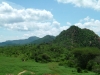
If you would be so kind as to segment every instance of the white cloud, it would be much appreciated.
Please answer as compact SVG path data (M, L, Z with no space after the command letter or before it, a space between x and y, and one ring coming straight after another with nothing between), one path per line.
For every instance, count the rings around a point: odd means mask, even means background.
M71 25L71 23L69 22L67 22L67 25Z
M91 8L96 10L100 10L100 0L56 0L60 3L67 3L65 4L70 3L78 7L82 7Z
M87 16L87 17L83 19L74 25L81 27L82 28L87 28L92 30L99 35L100 35L100 20L96 20L91 18Z
M27 9L23 8L19 9L12 6L6 2L2 2L0 5L0 27L12 30L23 31L28 31L26 32L27 36L35 36L42 37L48 34L51 35L57 35L63 30L67 28L67 26L63 26L61 27L59 22L57 22L54 18L52 13L51 12L44 9L42 10L38 9L28 8Z
M16 9L12 7L8 4L4 2L3 1L1 5L0 3L0 22L1 26L10 28L13 29L11 28L19 29L20 25L23 29L27 30L26 29L25 27L27 27L28 30L30 26L30 23L31 23L35 24L39 22L45 24L43 23L47 21L48 22L52 21L53 17L53 14L52 16L51 12L45 10L33 9ZM29 25L24 24L26 23ZM34 25L31 24L33 27Z

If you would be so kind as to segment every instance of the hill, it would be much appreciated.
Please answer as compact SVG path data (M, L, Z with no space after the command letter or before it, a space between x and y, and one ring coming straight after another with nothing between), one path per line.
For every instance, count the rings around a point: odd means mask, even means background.
M35 44L48 43L52 42L55 38L56 37L49 35L44 36L43 38L41 38L34 36L28 38L28 39L14 40L4 42L0 43L0 46L7 46L18 45L31 44Z
M87 47L85 46L94 47L100 47L100 37L92 31L88 29L84 28L86 29L82 29L76 26L72 26L68 29L63 31L56 37L55 42L57 44L68 48L77 47Z
M0 46L4 46L15 45L20 45L27 44L31 43L31 42L36 40L40 38L39 37L33 36L31 37L30 37L27 39L16 40L12 40L0 43Z
M45 36L44 37L34 41L31 43L35 44L48 43L52 42L55 38L54 36L47 35Z
M39 39L39 37L33 36L31 37L30 37L27 39L17 40L11 41L12 43L17 44L29 44L31 42Z

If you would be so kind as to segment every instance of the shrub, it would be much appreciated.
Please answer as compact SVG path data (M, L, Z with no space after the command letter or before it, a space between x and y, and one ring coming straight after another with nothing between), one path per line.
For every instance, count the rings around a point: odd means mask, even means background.
M51 58L48 54L44 53L42 54L41 54L37 56L36 55L35 61L37 62L41 62L46 63L51 61Z
M87 68L90 72L91 71L94 64L94 62L95 61L91 60L87 63Z
M93 66L93 71L98 74L100 74L100 65L97 65Z
M84 73L88 73L88 70L84 70Z
M68 67L75 67L76 65L74 60L68 60L67 63Z
M82 73L82 69L79 67L77 67L77 71L78 73Z
M60 63L59 61L59 66L67 66L67 61L61 61Z

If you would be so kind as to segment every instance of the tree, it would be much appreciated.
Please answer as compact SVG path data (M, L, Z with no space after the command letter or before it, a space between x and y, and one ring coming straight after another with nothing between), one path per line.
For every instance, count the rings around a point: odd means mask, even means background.
M77 61L78 64L77 64L80 68L85 69L86 69L88 62L93 59L100 54L100 50L97 48L93 48L87 47L85 48L78 48L73 51L74 56L76 57Z

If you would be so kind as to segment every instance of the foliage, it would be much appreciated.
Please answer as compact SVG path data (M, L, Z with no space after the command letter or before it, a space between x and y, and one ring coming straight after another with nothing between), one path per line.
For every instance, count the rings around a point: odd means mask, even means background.
M52 42L55 38L54 36L47 35L42 38L36 40L31 43L33 44L39 44L44 43L48 43Z
M78 73L82 73L82 69L79 67L78 66L77 71Z
M92 31L88 29L82 29L76 26L71 26L70 28L61 32L56 38L54 42L58 44L59 45L69 48L69 49L75 47L88 47L86 46L94 47L98 47L99 48L100 47L100 43L99 36L97 35Z
M100 65L96 65L94 66L93 67L93 71L97 73L98 74L100 74Z
M35 58L35 61L40 62L44 62L44 63L52 61L51 60L51 58L48 54L44 53L40 55Z
M97 48L90 47L92 48L87 47L85 48L77 48L73 50L73 52L75 56L78 61L77 62L79 67L84 68L82 69L86 69L88 62L93 59L100 54L100 50Z

